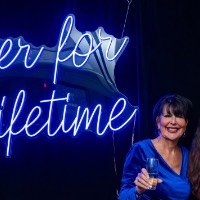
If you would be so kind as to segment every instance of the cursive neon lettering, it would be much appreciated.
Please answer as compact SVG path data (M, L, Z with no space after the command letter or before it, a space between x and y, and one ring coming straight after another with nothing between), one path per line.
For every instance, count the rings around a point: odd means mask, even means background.
M104 37L100 36L102 35L102 29L99 29L99 39L102 40L109 40L109 42L107 46L106 53L106 59L110 61L112 61L118 57L119 55L126 46L127 43L129 39L127 38L129 37L125 37L125 38L117 52L115 54L115 49L112 50L112 53L111 51L111 48L110 50L112 43L113 40L112 37L108 36L110 37ZM111 52L112 54L113 54L113 57L109 58L109 55L107 55Z
M13 59L11 59L11 60L7 65L3 66L1 66L2 61L9 55L12 49L13 43L11 39L7 39L3 44L0 50L0 69L5 69L9 67L12 63L15 63L13 62L17 59L20 52L19 50ZM7 52L6 50L6 46L7 48ZM8 46L9 44L9 47L7 47Z
M77 107L76 114L73 120L70 125L68 125L67 104L69 100L70 93L67 93L67 96L62 98L55 98L55 91L56 90L52 91L52 95L50 99L45 100L41 100L40 103L44 104L49 103L49 109L47 110L48 114L46 122L42 125L35 131L35 124L42 115L42 107L38 106L33 107L31 111L27 115L27 117L23 126L14 131L14 126L20 121L22 121L22 114L21 114L24 109L25 105L26 93L23 89L18 94L15 101L13 108L9 126L7 130L0 136L0 138L7 138L6 156L10 156L12 147L11 146L13 140L12 138L18 135L24 131L28 137L34 137L46 129L47 136L53 137L60 131L64 133L72 132L75 137L80 130L81 125L83 125L85 130L89 129L92 121L94 121L94 116L97 115L97 120L98 121L94 122L96 129L95 131L97 135L102 136L106 132L108 128L114 131L118 130L125 126L134 116L138 108L134 108L129 115L125 117L126 119L121 120L116 127L113 127L112 123L125 111L126 107L126 101L124 98L120 98L114 105L111 111L107 122L104 126L100 123L103 116L102 110L103 108L101 104L96 105L92 111L90 116L90 108L83 108L80 106ZM62 101L66 101L66 103L63 107L62 119L60 121L57 127L54 131L52 130L51 123L55 124L52 117L53 115L53 106L56 101L58 103ZM120 109L119 104L123 104ZM31 130L31 127L34 127L34 130ZM2 98L2 102L4 101L3 99L7 97ZM116 109L120 111L115 112Z
M62 126L62 120L61 122L57 129L52 133L51 132L51 127L52 115L53 105L54 105L53 103L57 101L57 102L59 101L63 101L63 100L67 102L69 101L69 98L70 94L69 92L65 98L62 98L54 99L55 93L55 89L52 93L52 96L50 100L44 100L39 102L43 103L46 102L50 102L49 112L48 117L48 119L45 125L47 124L48 130L47 128L47 132L49 136L53 136L56 135L56 134Z
M105 57L108 61L112 61L118 57L125 47L129 39L126 36L116 53L115 54L116 49L114 44L112 47L112 43L115 38L108 36L110 37L103 36L102 30L100 27L97 35L98 39L98 43L96 39L95 43L91 32L87 32L83 34L74 29L75 20L73 15L69 15L65 20L61 29L60 35L58 40L58 44L56 47L54 66L53 83L55 84L57 83L58 69L59 64L67 61L71 59L73 66L78 68L84 66L87 62L92 54L99 49L105 42L104 47L106 48L106 53ZM15 44L16 42L11 39L5 40L1 46L0 51L0 69L4 69L8 68L15 63L18 59L22 59L24 63L25 68L29 69L35 66L38 61L46 58L43 52L47 49L43 48L45 47L35 48L33 52L31 45L26 43L27 42L22 41L22 38L17 38L17 45ZM25 55L21 52L25 51ZM72 37L74 41L71 42ZM105 46L107 43L107 49ZM24 55L24 58L20 58ZM73 34L73 36L70 35Z
M25 92L23 91L21 91L19 92L14 105L12 114L9 128L5 132L1 138L8 134L7 147L6 155L9 156L10 154L10 147L12 136L12 135L16 135L18 134L24 130L24 127L23 127L17 132L13 132L13 127L19 116L23 107L24 102L25 98ZM18 104L18 100L19 102L21 98L21 101L19 106Z
M64 23L62 27L60 36L57 49L54 73L53 83L56 84L57 80L58 70L58 64L69 60L72 56L73 60L73 65L76 67L82 67L88 60L91 54L95 52L102 44L104 40L109 40L108 46L106 50L106 59L110 61L116 59L125 47L128 41L127 37L125 38L116 54L114 54L116 48L112 49L112 51L113 57L109 58L108 54L109 54L112 42L112 37L101 37L102 31L101 27L99 30L98 37L98 38L100 42L96 44L96 45L93 49L93 38L89 32L86 33L81 36L77 41L75 46L73 50L69 55L64 58L61 59L60 53L61 54L63 55L62 51L66 45L70 36L72 29L74 25L74 17L72 16L68 16ZM85 43L86 44L81 46L83 46L82 50L86 51L86 53L79 53L82 51L78 51L80 45L82 41L83 39ZM67 32L66 36L64 35L66 30L67 30ZM85 58L80 60L80 57L84 57ZM77 59L79 62L81 63L77 63ZM75 57L78 56L77 58Z
M29 44L22 45L21 42L21 38L18 38L18 46L19 48L17 52L11 60L6 64L4 66L0 65L0 69L5 69L12 65L17 59L19 56L23 48L24 50L25 48L26 52L24 60L24 65L26 68L30 68L33 67L38 60L41 55L43 50L44 50L44 47L41 47L36 57L30 65L28 65L28 60L30 60L30 50L31 48ZM13 51L11 51L13 48L13 41L11 39L7 39L3 44L0 50L0 63L2 63L7 57L8 56L13 54ZM6 50L7 47L7 51ZM6 52L4 52L5 50Z
M38 120L41 115L42 109L41 111L41 107L37 106L35 106L31 111L28 116L26 122L25 129L27 136L32 137L36 136L37 134L41 132L41 131L44 127L44 126L34 133L31 133L29 129L33 124L34 126L34 123ZM31 118L34 113L35 113L37 114L35 118L30 121Z
M25 48L27 49L26 52L24 60L24 64L26 68L32 68L38 60L42 53L44 49L44 47L41 47L38 53L33 61L29 66L28 64L28 60L32 59L31 58L30 56L31 48L29 44L23 45L21 43L21 38L19 38L18 41L18 45L20 48L21 49L25 49Z
M115 104L113 107L113 108L110 114L109 121L109 125L111 130L116 131L124 127L133 117L136 113L137 109L134 109L134 110L128 118L119 126L114 128L111 122L118 118L125 110L127 102L126 101L124 98L120 98ZM123 106L121 110L114 116L113 115L114 112L116 108L122 100L123 104Z

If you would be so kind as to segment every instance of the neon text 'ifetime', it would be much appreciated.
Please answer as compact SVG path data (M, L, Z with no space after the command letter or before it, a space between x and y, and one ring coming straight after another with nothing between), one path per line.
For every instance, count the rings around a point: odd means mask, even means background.
M69 102L70 93L66 93L66 97L55 98L55 90L52 91L52 95L50 99L40 101L41 104L48 104L48 110L46 111L48 114L44 123L39 125L38 130L31 131L31 127L35 125L42 116L42 110L41 106L34 106L28 114L27 112L27 116L23 126L17 131L15 125L20 121L24 121L22 119L22 113L25 107L26 93L24 90L20 90L17 96L14 104L12 110L10 117L10 121L7 129L2 131L0 138L6 139L6 156L10 156L11 152L11 145L13 137L18 135L24 131L28 137L34 137L41 133L42 131L47 133L48 136L52 137L56 135L60 131L65 134L65 133L72 132L73 136L76 136L79 129L82 124L84 126L85 130L89 129L95 115L97 116L96 127L95 131L97 135L101 136L108 130L116 131L122 128L133 118L136 113L137 109L135 108L118 123L116 124L114 123L127 108L127 103L124 98L120 98L116 101L111 110L106 122L103 126L101 123L102 119L103 106L100 104L96 105L94 109L92 110L88 108L83 108L80 106L77 107L76 113L70 125L66 125L67 123L67 114L68 110L67 105L67 102ZM54 103L64 102L62 101L66 102L62 108L62 116L58 126L52 130L52 124L54 124L53 115L52 115ZM3 103L5 108L5 95L1 101L1 106ZM2 115L5 109L0 110L0 115Z

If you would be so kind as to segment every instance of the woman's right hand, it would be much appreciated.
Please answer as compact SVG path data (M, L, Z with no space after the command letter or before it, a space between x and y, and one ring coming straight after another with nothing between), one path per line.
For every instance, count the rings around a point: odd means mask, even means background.
M134 182L136 186L136 189L139 194L143 193L146 189L151 189L152 186L149 178L149 175L146 169L144 168L141 169L143 170L139 173ZM162 180L161 179L157 179L157 183L162 183Z

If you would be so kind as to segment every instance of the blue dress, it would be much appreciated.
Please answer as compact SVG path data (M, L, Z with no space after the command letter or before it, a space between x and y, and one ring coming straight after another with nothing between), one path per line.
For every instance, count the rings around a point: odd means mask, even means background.
M150 139L147 139L134 144L127 155L126 160L124 166L121 189L119 197L120 200L136 200L135 191L136 191L136 187L134 183L136 176L140 173L142 168L145 168L147 157L153 157L159 159L159 172L158 177L164 181L157 185L156 190L147 190L141 195L139 199L152 200L185 200L189 199L191 187L187 177L188 157L188 151L184 146L180 146L182 153L182 163L180 175L173 171L173 170L165 161L155 148Z

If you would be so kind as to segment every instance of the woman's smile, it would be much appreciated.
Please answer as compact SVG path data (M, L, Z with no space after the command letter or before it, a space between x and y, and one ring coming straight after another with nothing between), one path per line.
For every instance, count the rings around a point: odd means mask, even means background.
M177 133L179 129L180 128L172 127L168 127L166 128L168 132L173 133Z

